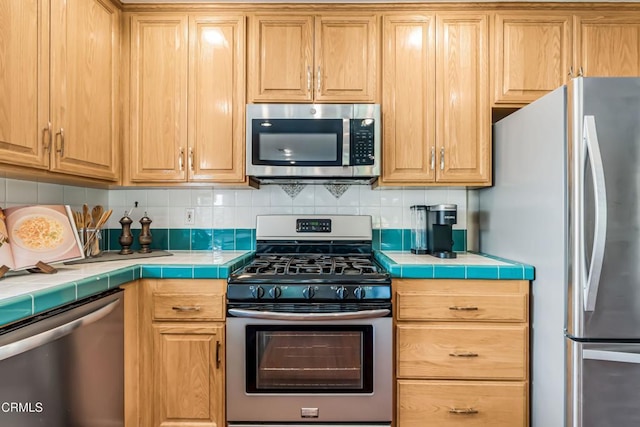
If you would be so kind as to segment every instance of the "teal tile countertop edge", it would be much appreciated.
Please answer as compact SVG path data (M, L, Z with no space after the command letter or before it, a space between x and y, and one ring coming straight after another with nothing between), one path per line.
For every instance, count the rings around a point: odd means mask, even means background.
M465 252L457 254L457 258L444 260L428 255L416 255L406 251L375 251L374 255L379 264L389 272L392 277L397 278L453 279L477 279L500 280L533 280L535 276L535 271L533 266L482 253Z
M130 265L122 267L113 266L113 270L109 270L105 263L101 266L103 271L97 274L74 274L78 278L49 286L42 281L54 279L56 275L51 276L35 274L12 277L7 287L11 287L20 295L11 296L9 288L4 292L5 296L0 293L0 326L5 325L68 303L82 299L119 286L125 283L144 278L175 279L179 278L196 279L226 279L231 272L249 262L254 256L254 252L246 252L218 264L208 263L188 263L189 256L181 256L180 263L170 261L179 261L168 257L159 262L157 258L140 259L129 261ZM0 290L5 284L0 280ZM149 264L148 260L155 260Z

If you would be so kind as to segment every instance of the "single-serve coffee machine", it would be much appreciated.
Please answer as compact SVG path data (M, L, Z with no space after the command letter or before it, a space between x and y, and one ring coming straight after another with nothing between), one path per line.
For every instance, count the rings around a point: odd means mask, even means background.
M453 250L452 225L457 224L457 205L453 204L440 204L438 205L431 205L427 207L427 222L426 227L427 233L427 253L440 258L456 258L456 254Z
M432 206L420 205L411 206L411 219L412 223L411 236L411 252L415 254L429 254L441 258L455 258L457 254L453 250L452 225L457 223L457 205L453 204L430 205Z

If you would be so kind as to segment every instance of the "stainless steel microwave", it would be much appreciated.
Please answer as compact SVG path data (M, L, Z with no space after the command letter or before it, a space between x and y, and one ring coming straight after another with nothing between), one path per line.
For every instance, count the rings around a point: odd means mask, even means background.
M304 181L321 181L334 180L345 182L351 180L359 182L372 182L380 175L381 145L380 106L376 104L248 104L246 111L246 144L247 174L261 182Z

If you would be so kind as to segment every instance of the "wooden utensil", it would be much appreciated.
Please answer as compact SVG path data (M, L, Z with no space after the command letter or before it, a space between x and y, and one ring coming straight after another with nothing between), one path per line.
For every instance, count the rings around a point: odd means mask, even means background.
M92 221L96 227L98 223L104 213L104 209L102 205L97 205L92 209L91 213Z
M87 239L84 245L84 249L85 251L89 248L92 243L97 243L97 237L102 227L108 220L112 213L111 208L105 212L104 211L98 220L97 220L92 233ZM96 255L99 251L99 247L96 251ZM92 256L94 253L92 249Z

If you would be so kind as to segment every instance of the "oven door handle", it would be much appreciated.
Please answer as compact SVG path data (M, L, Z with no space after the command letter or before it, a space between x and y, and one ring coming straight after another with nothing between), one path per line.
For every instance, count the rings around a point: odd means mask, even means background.
M271 320L302 320L317 321L336 320L367 319L384 317L390 314L390 309L381 309L352 312L309 313L292 313L237 309L228 309L228 314L238 317Z

